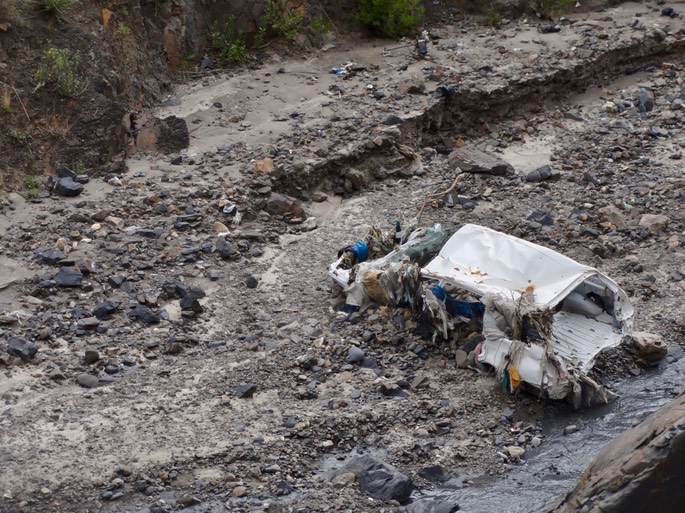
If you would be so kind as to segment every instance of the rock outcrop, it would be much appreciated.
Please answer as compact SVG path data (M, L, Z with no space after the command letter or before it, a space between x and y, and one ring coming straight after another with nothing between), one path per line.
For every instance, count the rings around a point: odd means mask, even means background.
M548 513L625 513L654 513L679 511L685 501L685 489L681 483L682 468L685 463L685 393L681 393L676 399L661 408L638 425L617 438L600 452L584 473L575 489L556 507Z

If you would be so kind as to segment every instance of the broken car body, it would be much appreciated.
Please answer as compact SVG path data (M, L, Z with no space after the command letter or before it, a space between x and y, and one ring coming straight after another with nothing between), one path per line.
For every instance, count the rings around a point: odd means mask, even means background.
M459 229L443 245L446 235L439 227L412 233L407 242L382 258L356 265L356 272L339 268L340 260L332 265L329 274L347 290L349 304L358 306L371 300L386 304L410 305L416 315L420 309L411 290L419 291L424 312L428 309L436 322L436 332L447 339L456 325L482 312L476 324L481 327L484 339L475 352L473 362L480 366L487 364L495 370L504 387L513 392L522 384L533 392L552 399L566 399L577 407L608 401L613 394L594 382L588 375L599 353L620 344L631 333L633 308L625 292L612 280L592 267L581 264L550 249L480 226L468 224ZM469 307L472 303L452 298L469 292L485 306L480 309ZM419 263L418 247L434 255L437 251L436 244L442 244L438 254L429 263ZM452 316L445 307L446 301L464 306ZM414 275L422 287L408 287L408 277Z

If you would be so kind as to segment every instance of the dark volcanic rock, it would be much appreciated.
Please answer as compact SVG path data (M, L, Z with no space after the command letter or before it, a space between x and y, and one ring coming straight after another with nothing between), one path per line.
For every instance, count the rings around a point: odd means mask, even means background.
M252 398L257 389L257 385L253 384L244 384L235 388L234 395L239 398Z
M35 356L38 350L37 345L21 337L10 337L8 345L7 352L12 355L20 358L24 361L28 361Z
M76 380L78 384L86 388L96 388L99 384L99 380L97 377L90 374L84 374L79 374Z
M36 253L36 257L44 263L48 265L54 265L65 258L64 253L56 249L46 249L40 251Z
M187 312L192 312L198 314L202 313L204 310L202 306L197 299L188 295L180 299L180 306L182 311Z
M168 154L177 152L188 147L189 143L189 133L186 122L184 119L173 116L158 120L159 130L159 134L157 142L158 149L164 153Z
M70 267L62 267L56 274L53 278L56 284L61 287L76 287L80 286L83 278L83 274L81 272L78 268Z
M219 237L216 242L215 245L216 250L219 254L222 259L228 259L232 257L237 254L237 250L233 246L230 241L226 240L225 237Z
M68 177L58 179L55 185L55 191L61 196L70 197L74 197L79 195L83 192L84 188L83 184L76 182L73 178Z
M117 311L121 303L120 301L116 300L107 300L99 305L93 312L94 316L101 320L107 320L111 318L113 314Z
M137 304L129 313L128 311L128 316L133 319L135 319L145 324L156 324L160 322L159 316L153 312L150 308L141 304Z
M356 456L335 473L335 477L345 473L354 473L361 489L375 499L384 501L393 500L404 503L408 500L413 489L413 485L411 479L387 464L369 455Z

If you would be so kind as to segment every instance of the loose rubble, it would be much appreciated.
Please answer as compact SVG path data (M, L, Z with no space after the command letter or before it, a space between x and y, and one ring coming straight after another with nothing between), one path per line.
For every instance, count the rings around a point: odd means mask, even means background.
M524 462L547 442L539 420L555 407L526 394L505 395L494 378L468 369L468 354L479 341L469 339L461 350L423 337L406 309L375 305L351 313L325 272L340 247L362 236L372 224L391 230L420 214L424 225L477 223L550 248L601 270L625 288L636 308L638 329L661 336L638 339L629 350L615 350L599 359L592 376L609 387L644 366L676 358L685 322L678 299L683 287L681 203L685 197L680 166L683 148L682 20L640 3L609 12L574 15L571 21L538 30L538 20L516 21L498 30L471 23L437 28L442 37L428 41L428 59L415 59L413 49L385 51L365 45L354 59L369 61L338 74L327 72L350 59L341 49L320 53L316 77L298 61L277 62L231 77L215 74L187 88L178 105L166 105L158 112L162 128L176 135L168 156L143 152L105 176L86 181L64 171L40 199L2 198L0 229L0 365L2 376L0 414L3 508L13 511L95 510L164 512L184 508L262 509L387 511L411 499L409 483L419 492L443 485L472 486L475 476L499 476ZM379 494L352 468L328 480L324 463L361 448L384 449L373 465L400 483L392 494ZM402 506L404 511L454 511L458 502L423 499ZM561 83L588 86L595 80L602 84L577 97L564 87L544 104L542 96ZM631 61L624 55L661 53L667 57ZM600 56L623 63L620 70L601 64ZM196 112L192 94L210 103ZM454 181L457 166L466 174L447 194Z

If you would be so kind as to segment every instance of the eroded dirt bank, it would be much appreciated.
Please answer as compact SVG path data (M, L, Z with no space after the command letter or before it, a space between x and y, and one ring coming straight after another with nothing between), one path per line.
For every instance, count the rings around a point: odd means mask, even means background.
M453 347L435 345L412 334L413 321L397 309L377 308L348 316L335 310L341 299L324 273L339 248L363 236L370 224L387 229L416 215L425 194L449 187L456 171L444 154L455 147L487 149L513 165L516 175L472 174L462 183L455 206L431 205L424 214L424 223L478 223L543 244L602 270L628 290L636 309L638 329L660 333L671 346L671 360L678 358L683 320L679 300L683 285L682 234L683 64L677 53L683 36L681 19L661 16L661 5L630 3L601 12L572 16L574 22L546 35L522 19L496 31L469 22L439 29L428 60L416 60L410 48L383 52L383 43L346 48L346 42L302 61L273 62L258 71L230 77L215 75L181 89L155 113L186 118L190 134L190 148L170 157L144 152L129 160L129 173L89 182L80 196L27 203L15 194L3 202L0 294L3 348L16 336L26 343L2 354L0 429L1 511L387 511L398 504L372 500L347 478L329 480L326 473L353 449L369 450L412 478L418 491L429 491L444 479L453 487L470 486L476 476L501 474L526 461L507 456L504 446L543 447L546 439L536 422L548 407L529 395L507 400L493 377L455 368ZM642 373L634 358L624 351L598 365L607 378ZM556 181L530 182L522 178L546 163L560 174ZM441 84L455 84L456 104L428 95ZM332 75L329 69L350 62L358 64L356 75ZM353 344L365 352L362 363L347 361ZM611 55L632 47L612 68ZM285 190L304 201L278 195Z

